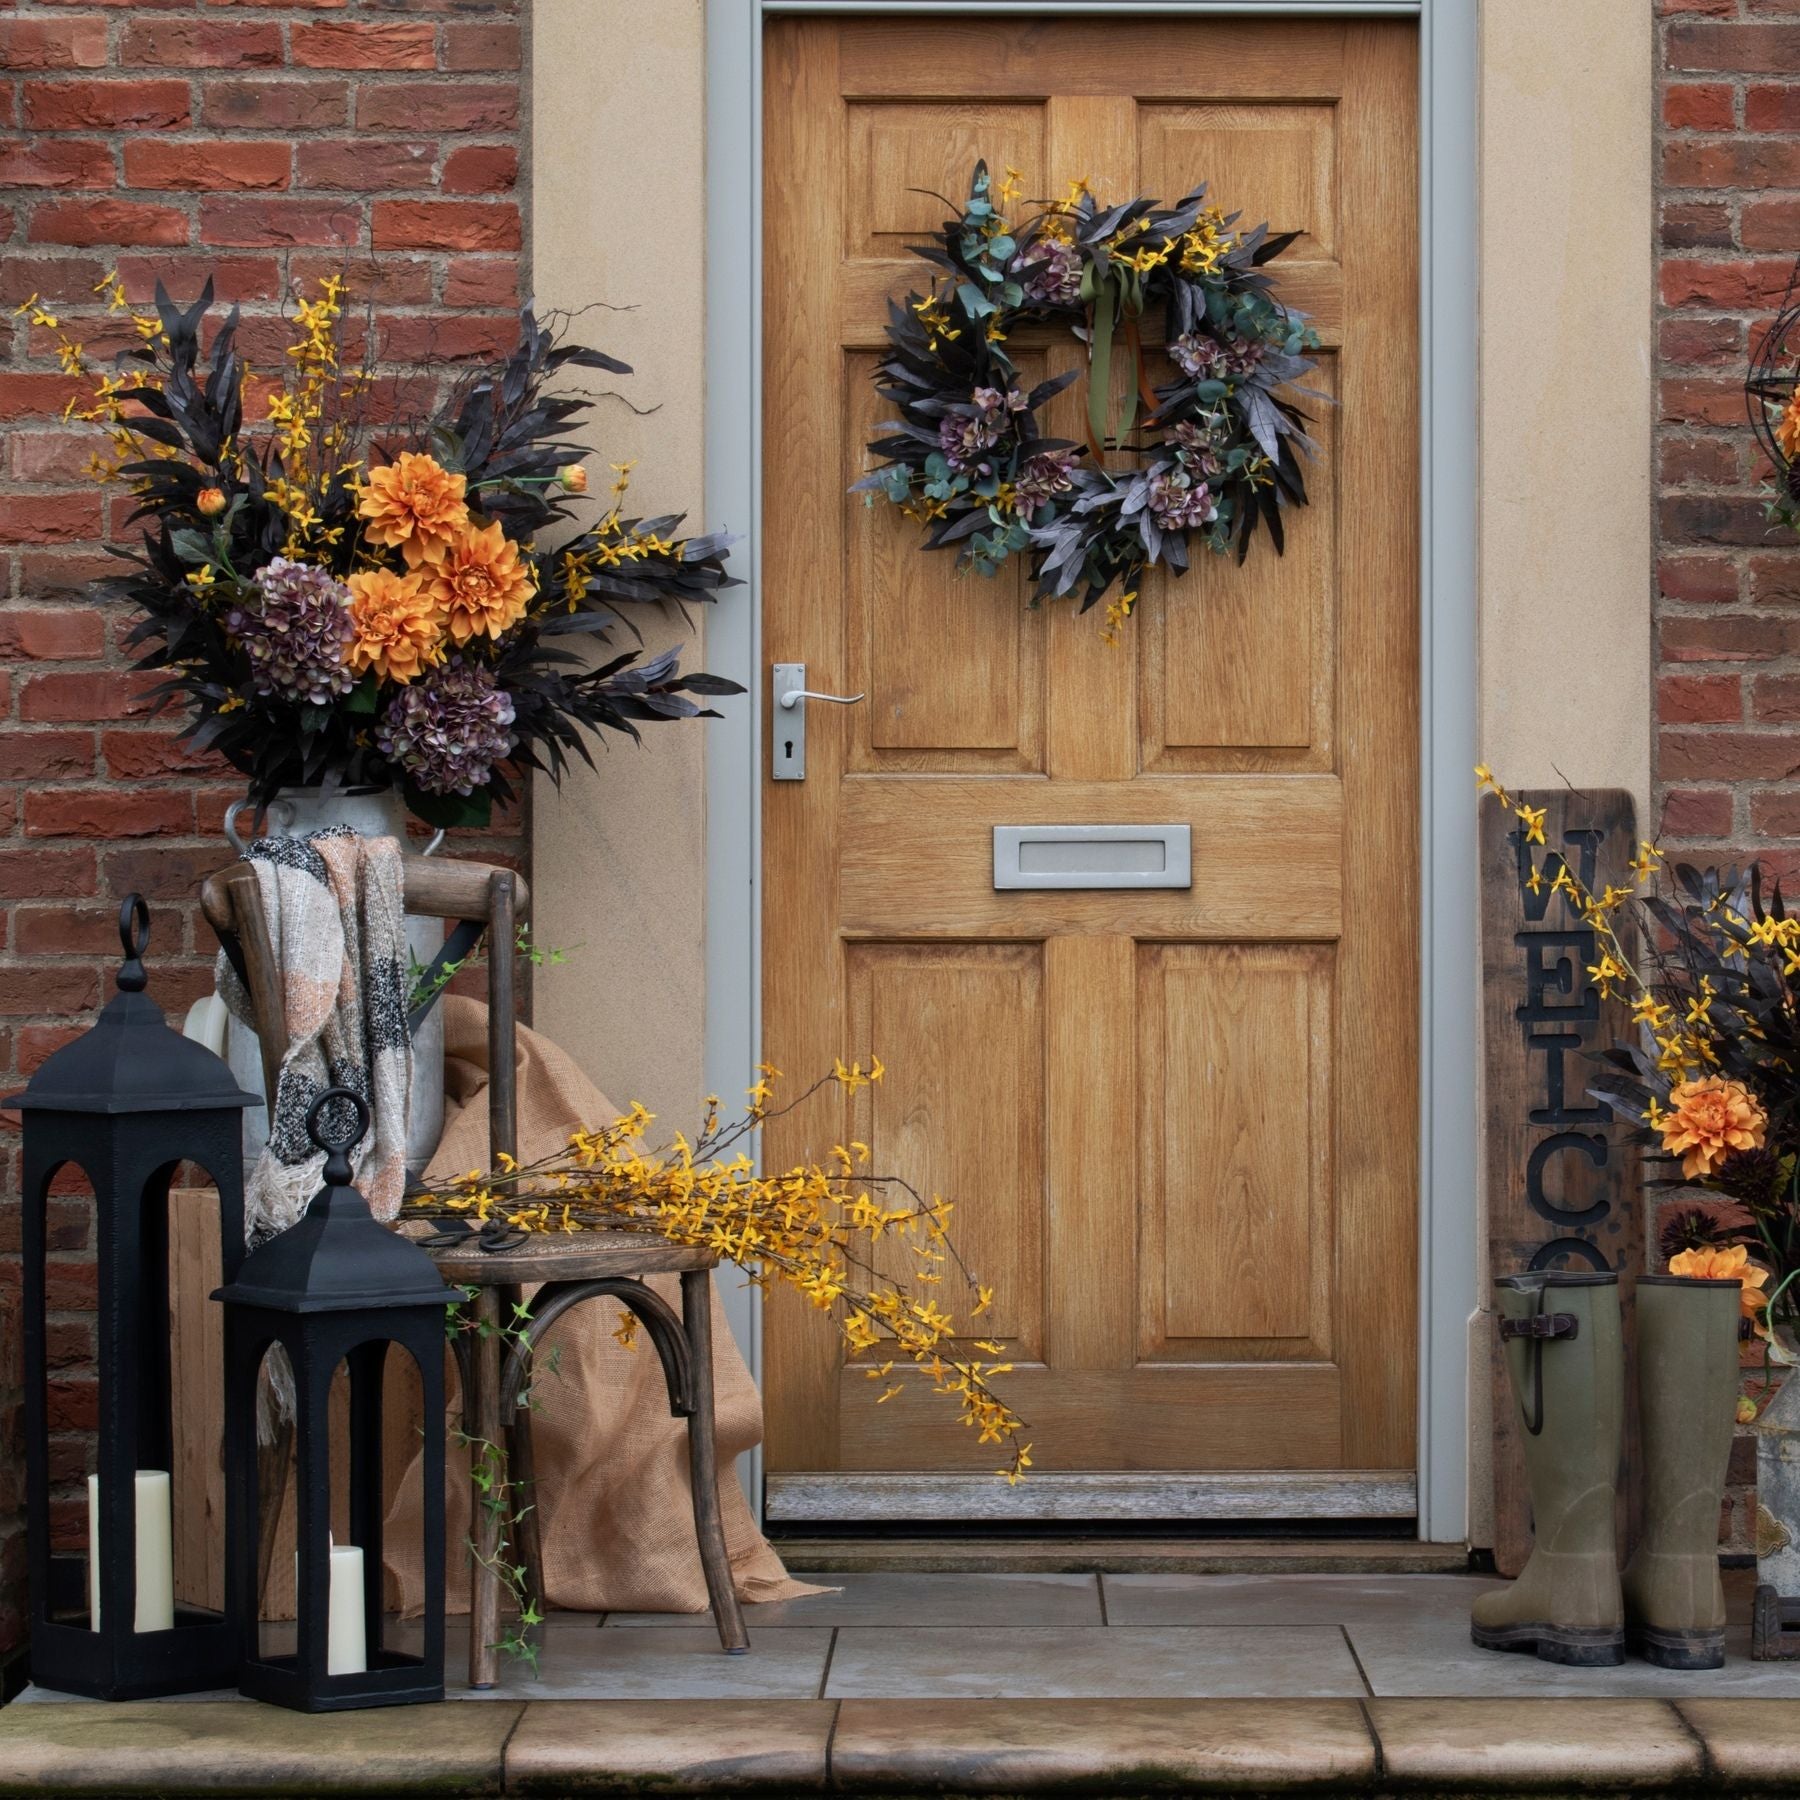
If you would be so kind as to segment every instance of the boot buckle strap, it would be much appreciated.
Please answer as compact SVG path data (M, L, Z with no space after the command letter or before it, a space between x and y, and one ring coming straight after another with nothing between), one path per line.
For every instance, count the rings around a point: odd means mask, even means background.
M1505 1318L1499 1322L1499 1333L1502 1339L1528 1339L1539 1340L1563 1338L1574 1339L1579 1335L1579 1320L1576 1315L1567 1313L1544 1313L1522 1318Z

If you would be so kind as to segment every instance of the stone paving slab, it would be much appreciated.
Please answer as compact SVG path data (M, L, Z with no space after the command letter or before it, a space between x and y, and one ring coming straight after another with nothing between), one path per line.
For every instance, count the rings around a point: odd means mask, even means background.
M892 1796L1083 1794L1446 1796L1800 1793L1800 1708L1791 1702L1522 1699L1258 1700L857 1700L831 1701L563 1701L460 1703L309 1717L253 1703L92 1704L0 1709L0 1796L465 1795L690 1794L843 1792Z
M0 1794L136 1796L342 1794L346 1795L497 1794L503 1791L504 1748L524 1709L519 1703L398 1707L327 1715L306 1715L260 1704L163 1701L109 1704L89 1702L0 1708Z

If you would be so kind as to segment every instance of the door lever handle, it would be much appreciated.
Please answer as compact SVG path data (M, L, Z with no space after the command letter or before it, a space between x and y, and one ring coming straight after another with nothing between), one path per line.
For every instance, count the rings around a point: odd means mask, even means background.
M865 694L843 695L812 691L805 688L806 670L803 663L775 663L771 670L771 689L776 708L771 717L772 754L771 775L776 782L805 779L806 715L802 702L812 700L837 705L852 705L866 698Z
M800 689L792 689L781 694L778 699L778 704L781 708L791 710L803 701L812 700L845 705L857 703L865 699L867 694L837 695Z

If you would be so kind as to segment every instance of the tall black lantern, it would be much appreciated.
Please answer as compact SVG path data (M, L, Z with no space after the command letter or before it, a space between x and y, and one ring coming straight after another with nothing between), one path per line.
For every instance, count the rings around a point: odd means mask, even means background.
M352 1090L334 1087L316 1098L305 1121L313 1144L328 1152L323 1187L299 1222L246 1257L235 1278L214 1295L225 1304L225 1430L227 1611L238 1629L238 1682L245 1695L310 1713L443 1699L445 1308L457 1300L425 1252L375 1221L353 1181L349 1151L368 1128L368 1107ZM423 1565L425 1588L422 1655L406 1655L383 1644L381 1399L385 1356L394 1344L411 1354L420 1372L423 1395ZM293 1655L265 1652L259 1618L258 1376L265 1354L275 1345L284 1350L293 1376L297 1565L297 1640ZM330 1394L338 1364L346 1367L349 1391L348 1546L331 1539ZM347 1606L358 1648L347 1660L335 1651ZM327 1136L325 1109L355 1113L351 1130Z
M88 1032L47 1059L22 1092L2 1103L23 1113L23 1262L30 1650L32 1678L48 1687L109 1700L230 1686L236 1675L235 1637L222 1615L177 1603L172 1572L172 1511L204 1497L174 1492L168 1199L173 1178L184 1161L198 1164L211 1175L219 1197L221 1265L229 1279L245 1255L240 1119L255 1098L239 1089L224 1061L171 1028L146 990L147 906L135 893L121 907L119 925L124 954L113 996ZM98 1468L90 1483L88 1556L53 1555L46 1320L47 1205L53 1177L74 1164L92 1185L96 1217Z

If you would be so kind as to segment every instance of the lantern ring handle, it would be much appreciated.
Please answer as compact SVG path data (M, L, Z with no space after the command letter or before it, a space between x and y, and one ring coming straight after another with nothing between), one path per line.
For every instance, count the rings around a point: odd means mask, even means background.
M150 940L150 912L142 894L134 891L126 896L121 904L118 916L118 928L124 959L116 978L116 986L123 991L134 992L143 990L148 981L141 959Z
M371 1112L367 1101L353 1089L339 1086L327 1089L318 1095L307 1110L305 1127L309 1138L315 1147L337 1158L347 1158L348 1152L365 1136L371 1121ZM347 1134L335 1138L326 1136L321 1123L322 1111L333 1101L346 1101L355 1109L356 1121L354 1129ZM334 1172L328 1167L325 1175L328 1180L334 1179ZM340 1180L347 1181L349 1177L347 1168Z

